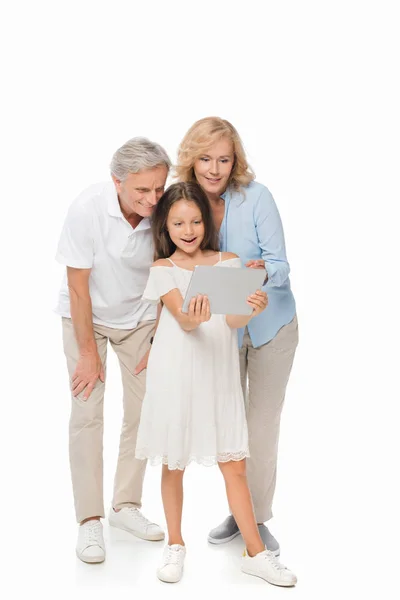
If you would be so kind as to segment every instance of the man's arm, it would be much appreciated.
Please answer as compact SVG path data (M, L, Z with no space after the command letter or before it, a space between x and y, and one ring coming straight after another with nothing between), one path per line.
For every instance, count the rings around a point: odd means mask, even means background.
M70 308L72 321L79 350L79 359L74 373L72 377L72 392L75 397L84 390L83 398L87 400L91 393L98 379L104 382L104 369L98 351L93 329L92 312L92 305L89 290L89 278L91 269L80 269L67 267L67 273L70 302Z
M145 369L146 369L151 348L149 348L149 349L142 358L137 365L134 371L134 375L137 375ZM162 304L160 303L157 307L157 314L153 336L154 337L157 329L161 313L162 308Z

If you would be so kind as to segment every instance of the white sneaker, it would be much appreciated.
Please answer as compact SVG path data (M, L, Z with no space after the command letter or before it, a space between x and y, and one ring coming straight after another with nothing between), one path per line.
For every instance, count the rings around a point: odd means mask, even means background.
M84 562L89 563L99 563L105 561L105 546L103 536L103 530L102 523L98 520L90 520L79 526L78 533L78 539L76 549L77 557Z
M168 545L164 548L163 564L157 571L157 576L162 582L173 583L180 581L183 571L183 566L186 553L186 549L183 545L175 544L170 546Z
M152 523L141 513L139 509L132 507L125 507L117 512L112 508L110 509L109 518L109 522L111 526L124 530L142 539L150 541L158 541L163 540L165 536L163 530L156 524Z
M297 578L294 573L293 573L277 560L273 553L266 549L265 551L259 553L253 557L248 556L246 550L244 551L241 570L247 574L257 576L274 585L281 586L294 586L297 582Z

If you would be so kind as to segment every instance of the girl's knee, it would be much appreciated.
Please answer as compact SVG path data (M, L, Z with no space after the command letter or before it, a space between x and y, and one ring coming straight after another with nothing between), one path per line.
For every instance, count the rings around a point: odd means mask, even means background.
M179 479L183 477L184 471L185 470L173 469L169 469L167 465L163 465L162 470L162 476L163 478L174 479Z
M219 463L220 469L224 477L246 477L246 463L245 459L240 461L231 461L224 463Z

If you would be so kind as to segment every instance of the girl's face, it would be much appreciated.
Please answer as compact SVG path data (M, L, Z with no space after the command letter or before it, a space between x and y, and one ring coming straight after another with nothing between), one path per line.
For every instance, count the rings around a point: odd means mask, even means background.
M194 163L194 171L197 181L206 193L219 196L225 191L234 163L234 151L232 142L228 138L223 137L212 145L207 152L199 156Z
M186 253L191 254L198 250L204 237L205 231L200 208L193 202L189 202L183 199L174 203L171 208L166 223L168 232L172 241L178 248Z

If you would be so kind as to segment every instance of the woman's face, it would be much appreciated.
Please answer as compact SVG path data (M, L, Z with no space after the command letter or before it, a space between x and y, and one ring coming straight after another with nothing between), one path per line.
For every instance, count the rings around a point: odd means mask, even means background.
M194 164L194 171L197 181L206 193L219 196L225 191L234 163L234 151L232 142L228 138L223 137L212 145L206 152L198 157Z
M191 254L198 250L204 237L205 231L200 208L193 202L189 202L182 199L173 204L168 215L166 224L169 235L172 241L178 248L186 253Z

